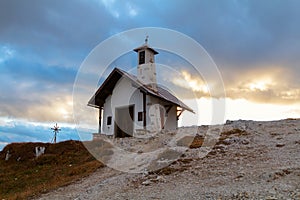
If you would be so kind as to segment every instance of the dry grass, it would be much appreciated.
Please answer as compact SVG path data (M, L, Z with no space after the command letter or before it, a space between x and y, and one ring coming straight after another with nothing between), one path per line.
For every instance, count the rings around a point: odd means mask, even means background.
M186 137L181 140L178 145L181 146L185 146L189 145L189 148L193 149L194 148L199 148L203 145L204 139L204 137L199 135L194 136L196 137L188 136ZM232 136L232 135L239 136L245 135L248 134L247 132L239 129L233 129L228 131L220 133L220 137L216 145L222 144L224 140Z
M234 136L238 136L247 135L248 133L246 131L238 129L234 129L224 132L221 133L219 140L216 145L223 144L224 144L224 140L234 135Z
M99 162L87 151L82 143L78 141L67 141L56 144L44 143L14 143L6 146L0 154L0 197L3 199L28 199L30 198L62 186L69 184L82 177L90 174L98 168L102 167L104 165ZM35 159L35 146L42 146L46 147L45 154ZM9 160L5 162L5 154L9 149L11 156Z
M288 118L285 120L299 120L299 118Z
M198 148L202 146L204 139L204 137L199 135L195 135L197 136L186 136L181 139L178 142L177 140L177 145L180 146L182 146L192 148Z
M202 146L204 139L204 137L199 135L196 135L193 140L189 147L192 149L194 148L198 148Z

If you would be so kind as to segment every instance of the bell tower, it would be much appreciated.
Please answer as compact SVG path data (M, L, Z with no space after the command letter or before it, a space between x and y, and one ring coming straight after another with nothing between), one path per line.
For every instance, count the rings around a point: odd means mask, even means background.
M138 79L141 83L148 86L157 93L157 87L156 72L155 59L155 55L159 53L152 48L148 46L148 36L147 36L143 45L134 49L135 53L136 51L138 55L137 80Z

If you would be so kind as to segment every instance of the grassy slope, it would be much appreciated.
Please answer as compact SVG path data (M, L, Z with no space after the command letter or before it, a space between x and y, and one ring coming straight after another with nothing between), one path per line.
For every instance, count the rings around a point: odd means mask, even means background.
M82 143L78 141L66 141L57 144L43 143L15 143L7 145L0 154L0 199L25 199L39 194L68 184L76 180L93 172L98 168L104 166L99 162L87 151ZM35 159L35 146L42 146L46 147L45 154ZM5 155L8 149L11 155L9 160L5 162Z

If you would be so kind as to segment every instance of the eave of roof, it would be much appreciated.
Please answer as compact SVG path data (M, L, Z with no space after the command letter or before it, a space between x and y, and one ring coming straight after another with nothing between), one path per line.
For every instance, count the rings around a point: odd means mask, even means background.
M151 50L154 54L154 55L159 54L156 50L150 47L146 44L143 45L134 49L133 51L137 52L142 49L147 49Z

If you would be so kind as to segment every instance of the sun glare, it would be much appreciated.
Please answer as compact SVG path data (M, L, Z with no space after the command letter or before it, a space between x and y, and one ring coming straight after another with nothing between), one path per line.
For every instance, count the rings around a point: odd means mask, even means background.
M261 103L256 103L249 101L245 99L234 99L226 98L226 108L225 119L233 120L237 120L241 119L246 120L267 121L272 120L277 120L289 118L300 118L300 112L299 108L300 104L290 105L281 105ZM185 112L182 114L179 122L179 126L204 125L211 125L216 123L212 123L213 113L213 101L217 101L217 99L209 98L202 98L198 99L185 99L184 102L194 110L196 114Z
M68 110L63 107L60 107L58 110L58 112L64 117L62 118L66 118L65 119L69 117L69 112L67 111Z
M73 106L73 101L68 101L67 104L69 106Z

